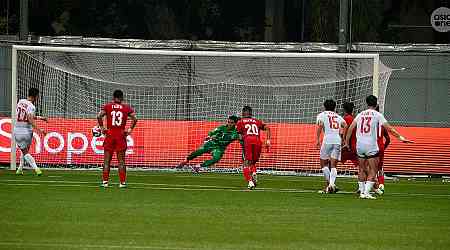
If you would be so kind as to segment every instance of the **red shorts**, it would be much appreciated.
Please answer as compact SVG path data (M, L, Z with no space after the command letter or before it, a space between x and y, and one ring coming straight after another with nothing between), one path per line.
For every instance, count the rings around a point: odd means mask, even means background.
M358 166L358 157L356 153L354 151L346 149L343 149L341 152L341 162L343 163L347 163L345 162L350 161L352 162L354 166Z
M123 132L119 133L108 133L105 138L103 145L105 151L112 152L118 152L125 151L127 148L127 142L126 137Z
M381 170L382 169L384 162L384 149L381 149L380 147L379 156L379 162L378 166Z
M257 142L245 142L244 140L243 147L243 159L251 162L254 164L259 160L261 153L262 148L262 144Z

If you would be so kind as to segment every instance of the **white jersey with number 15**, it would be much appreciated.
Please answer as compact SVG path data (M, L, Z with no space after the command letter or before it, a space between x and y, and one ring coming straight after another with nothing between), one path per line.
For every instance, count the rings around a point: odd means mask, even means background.
M369 109L360 113L356 116L355 120L357 124L356 129L356 136L358 144L373 145L377 145L377 137L380 126L388 122L383 115L375 110Z
M324 134L323 143L326 144L341 144L340 128L342 123L345 123L345 121L341 116L336 113L332 111L324 111L317 116L317 124L323 124Z

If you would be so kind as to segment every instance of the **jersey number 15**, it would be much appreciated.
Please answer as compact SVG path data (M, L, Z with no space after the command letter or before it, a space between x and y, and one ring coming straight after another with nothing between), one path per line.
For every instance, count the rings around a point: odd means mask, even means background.
M328 116L329 124L330 128L333 129L338 129L339 127L338 121L335 119L338 117L334 116Z

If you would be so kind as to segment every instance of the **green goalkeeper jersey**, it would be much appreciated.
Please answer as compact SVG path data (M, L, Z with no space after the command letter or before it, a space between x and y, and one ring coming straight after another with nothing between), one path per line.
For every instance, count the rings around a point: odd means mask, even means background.
M235 140L239 139L239 135L237 132L236 128L233 128L229 130L226 125L221 125L208 133L208 135L211 139L210 140L217 146L224 148L229 145L229 144Z

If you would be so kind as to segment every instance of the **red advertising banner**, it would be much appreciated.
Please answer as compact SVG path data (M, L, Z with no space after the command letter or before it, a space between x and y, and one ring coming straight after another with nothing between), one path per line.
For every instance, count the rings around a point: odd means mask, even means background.
M140 120L132 135L128 137L127 166L174 167L190 153L201 145L208 132L220 124L216 122L200 121L180 121ZM103 137L93 137L91 131L96 123L95 119L71 119L51 118L48 124L39 121L39 125L47 130L46 136L34 134L31 152L38 163L67 165L76 164L96 164L101 165L103 161ZM398 127L399 132L416 142L413 144L403 144L392 138L392 143L386 152L385 167L385 172L424 173L431 173L450 174L450 166L447 159L450 155L450 128ZM267 168L293 170L319 170L318 150L314 147L315 133L315 125L307 124L270 123L272 134L272 147L269 152L264 151L258 164L259 168ZM0 163L10 163L11 118L0 118ZM228 148L223 158L215 167L241 167L241 151L239 142L234 142ZM198 162L211 157L207 154L193 161ZM345 169L351 165L339 166Z

